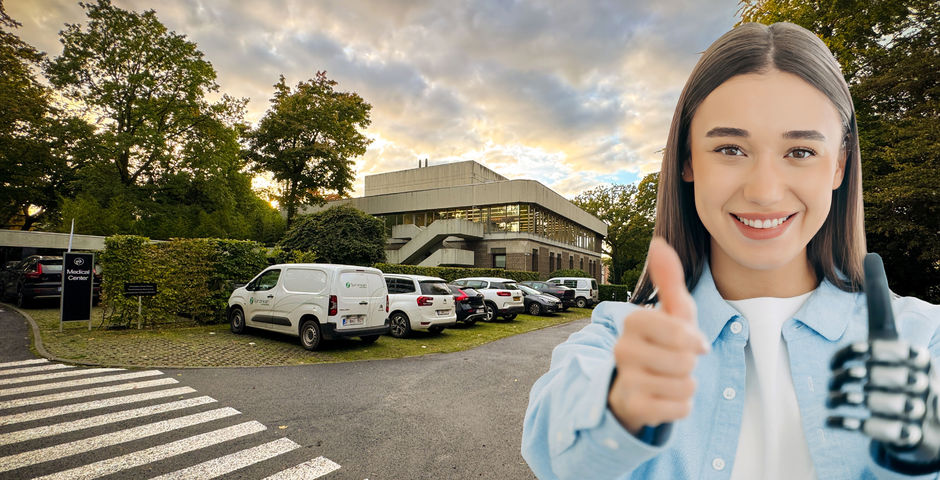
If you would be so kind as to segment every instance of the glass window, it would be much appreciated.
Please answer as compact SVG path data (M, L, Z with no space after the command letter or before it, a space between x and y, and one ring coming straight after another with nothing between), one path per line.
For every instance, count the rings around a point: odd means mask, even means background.
M445 282L437 280L427 280L420 282L421 293L427 295L449 295L452 293Z
M579 270L580 268L583 272L584 266L584 259L582 256L579 261Z
M531 270L534 271L538 271L538 249L533 249L532 252L532 257L531 261L532 263Z
M573 256L569 254L569 269L573 269L574 267Z
M494 268L499 268L506 269L506 254L493 254L493 264Z
M277 285L278 279L280 275L280 269L275 269L273 270L269 270L263 273L256 281L255 290L262 291L269 290Z

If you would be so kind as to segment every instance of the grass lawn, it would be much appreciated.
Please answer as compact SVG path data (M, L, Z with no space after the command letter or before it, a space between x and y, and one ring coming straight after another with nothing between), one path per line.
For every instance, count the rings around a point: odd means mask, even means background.
M59 333L59 312L57 306L37 305L37 308L24 310L39 324L44 348L61 359L108 365L162 366L226 366L283 365L397 358L435 353L444 353L465 350L506 337L589 317L591 310L574 308L564 313L538 317L519 315L514 321L480 322L473 326L449 328L438 334L415 330L410 338L401 339L383 335L375 344L365 345L356 338L327 342L316 352L308 352L300 346L298 338L276 333L250 329L243 335L232 334L227 324L192 326L185 324L148 329L110 330L98 329L102 312L96 307L93 312L93 329L89 332L87 322L67 322Z

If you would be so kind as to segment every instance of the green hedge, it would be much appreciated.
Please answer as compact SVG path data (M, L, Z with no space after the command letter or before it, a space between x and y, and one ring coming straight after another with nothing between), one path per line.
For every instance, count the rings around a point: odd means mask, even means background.
M590 274L579 269L561 269L550 273L548 278L567 277L572 277L593 278Z
M491 268L442 267L430 267L382 263L378 263L373 266L385 273L389 273L423 275L442 278L449 282L459 278L470 277L495 277L512 279L520 282L532 280L535 281L539 280L538 272L519 271Z
M150 243L148 238L136 236L112 236L105 239L105 250L101 253L102 277L102 297L105 319L109 326L132 326L138 322L137 297L124 297L123 290L125 282L138 282L157 283L158 295L142 298L142 317L147 325L176 321L180 314L202 323L225 322L224 315L228 298L235 283L244 283L268 265L267 252L260 243L252 241L212 239L174 239L168 242Z
M599 297L600 301L619 301L623 302L629 300L630 288L626 285L601 284L598 286L599 290Z

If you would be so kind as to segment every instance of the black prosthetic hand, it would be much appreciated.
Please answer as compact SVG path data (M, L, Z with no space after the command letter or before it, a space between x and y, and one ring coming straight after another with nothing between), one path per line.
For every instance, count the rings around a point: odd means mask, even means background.
M827 426L860 432L872 438L871 449L876 461L884 467L902 474L921 474L940 471L940 421L938 417L938 394L940 390L940 380L926 348L912 346L899 338L895 327L890 294L881 258L876 254L871 253L866 256L864 264L866 293L869 316L869 338L867 342L858 342L842 349L833 356L831 367L833 373L828 400L828 408L841 410L828 418ZM846 410L853 412L852 416L840 415Z

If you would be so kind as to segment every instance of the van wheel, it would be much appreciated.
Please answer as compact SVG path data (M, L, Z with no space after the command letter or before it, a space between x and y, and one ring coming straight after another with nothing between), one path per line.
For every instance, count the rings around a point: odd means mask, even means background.
M410 320L403 312L396 312L389 318L390 326L390 334L396 338L403 338L409 335L411 331Z
M24 308L28 307L30 303L30 299L23 293L22 289L18 289L16 299L16 306L20 308Z
M438 334L442 332L444 328L440 326L430 326L428 329L430 333Z
M578 297L576 300L576 307L581 308L586 308L587 306L587 301L586 299L582 297Z
M367 344L371 344L376 342L379 337L379 335L367 335L365 336L361 336L360 338L363 343Z
M307 320L302 325L300 331L300 337L302 346L306 349L312 351L316 350L319 348L321 341L320 325L315 320Z
M485 315L483 319L484 321L489 322L494 320L496 316L496 309L495 305L490 302L486 302L484 305Z
M533 316L539 316L541 313L541 308L539 304L534 302L532 303L531 303L528 309L529 314Z
M244 314L241 308L236 307L231 310L230 315L230 326L232 333L237 334L242 334L245 329L245 323Z

